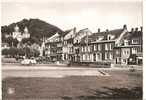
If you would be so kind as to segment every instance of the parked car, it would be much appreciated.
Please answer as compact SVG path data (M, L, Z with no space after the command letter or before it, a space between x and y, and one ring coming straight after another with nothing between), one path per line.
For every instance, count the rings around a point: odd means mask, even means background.
M21 64L24 65L35 65L37 63L35 59L25 59L21 61Z

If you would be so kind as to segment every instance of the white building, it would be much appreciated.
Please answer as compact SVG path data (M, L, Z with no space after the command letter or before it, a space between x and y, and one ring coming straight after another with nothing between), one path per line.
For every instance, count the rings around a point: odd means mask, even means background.
M28 31L27 27L25 27L24 32L20 32L18 25L16 25L14 29L14 33L13 31L12 36L15 40L16 38L20 43L22 39L25 38L30 38L30 35Z

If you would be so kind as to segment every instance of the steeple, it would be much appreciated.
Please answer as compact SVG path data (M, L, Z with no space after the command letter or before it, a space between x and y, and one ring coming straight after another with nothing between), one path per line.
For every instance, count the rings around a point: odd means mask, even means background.
M28 33L28 28L26 27L25 26L24 33Z
M14 29L16 31L14 32L19 32L19 28L17 24Z

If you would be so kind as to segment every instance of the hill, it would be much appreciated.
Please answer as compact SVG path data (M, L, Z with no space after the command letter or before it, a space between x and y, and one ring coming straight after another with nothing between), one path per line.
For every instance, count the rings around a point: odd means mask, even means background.
M16 23L19 27L21 32L23 32L23 31L25 27L25 25L28 29L31 36L32 37L34 37L38 39L39 41L43 36L45 37L49 37L53 35L57 32L60 34L63 32L61 29L53 25L39 19L28 19L30 20L26 19L24 19L18 22L14 23L13 23L7 26L3 26L1 27L2 37L2 41L3 39L5 34L11 34L14 30L15 25L16 27Z

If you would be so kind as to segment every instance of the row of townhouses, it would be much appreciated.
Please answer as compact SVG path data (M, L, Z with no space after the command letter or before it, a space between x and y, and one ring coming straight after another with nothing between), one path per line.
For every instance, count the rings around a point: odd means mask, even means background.
M92 33L88 28L84 29L83 29L77 32L75 28L66 31L61 35L57 33L49 38L45 40L44 45L45 56L49 57L51 61L62 61L81 62L109 62L117 64L142 64L142 36L143 32L142 31L142 27L138 28L132 28L129 32L126 25L124 25L123 28L119 29L102 31L102 33L99 28L97 33Z
M81 62L108 62L116 64L142 64L142 58L143 60L142 53L143 47L142 38L143 32L142 27L138 28L133 28L129 31L128 32L127 27L125 24L121 29L109 30L102 31L101 32L99 28L97 33L93 33L87 28L80 30L77 33L76 28L74 28L66 31L61 34L57 33L52 36L48 38L44 38L42 39L43 41L41 45L35 44L31 45L31 47L36 49L40 51L40 56L47 56L50 60L51 61L60 61ZM19 44L20 44L22 39L25 38L30 38L30 35L26 26L23 31L25 32L21 33L18 26L16 25L17 26L13 29L15 30L12 35L8 35L7 37L11 36L11 37L15 38L20 42L18 45L17 47L21 47ZM2 49L6 48L8 47L6 43L2 43Z

